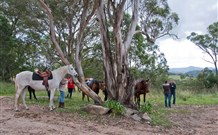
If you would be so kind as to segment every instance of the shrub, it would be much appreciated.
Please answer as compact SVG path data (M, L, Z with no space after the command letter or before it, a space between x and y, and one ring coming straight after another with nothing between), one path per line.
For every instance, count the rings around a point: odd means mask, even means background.
M110 108L114 111L112 112L119 115L122 114L124 111L124 106L122 105L118 102L114 100L107 100L109 101L105 102L105 106L108 108Z
M151 113L151 112L153 106L152 105L149 101L145 101L147 102L143 105L142 104L139 111L145 113L143 112Z

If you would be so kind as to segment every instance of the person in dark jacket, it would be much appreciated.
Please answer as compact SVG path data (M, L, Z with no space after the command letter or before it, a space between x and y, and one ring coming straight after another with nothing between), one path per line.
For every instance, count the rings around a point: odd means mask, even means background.
M163 87L164 93L163 91L164 95L164 99L165 107L171 107L171 96L170 89L170 85L166 80L164 84L163 83Z
M171 97L173 96L173 104L175 104L176 100L176 85L175 81L173 81L170 83L170 87Z

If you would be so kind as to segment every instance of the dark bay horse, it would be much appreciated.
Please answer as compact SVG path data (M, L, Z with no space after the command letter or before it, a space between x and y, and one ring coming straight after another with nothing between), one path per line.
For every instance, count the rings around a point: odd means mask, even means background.
M35 99L37 100L35 93L35 89L31 88L33 87L28 86L28 88L30 99L32 99L32 94L34 98Z
M31 100L32 99L32 95L33 95L34 99L38 100L35 94L35 89L31 88L33 87L28 86L28 88L27 86L28 90L29 94ZM47 91L48 98L50 99L50 91Z
M144 104L146 100L146 93L150 92L149 91L149 80L140 80L136 82L134 88L134 100L137 104L139 108L140 106L140 95L143 94L144 96Z
M88 87L91 89L98 95L100 90L102 90L102 92L103 92L105 96L104 100L106 101L107 99L107 89L106 91L105 83L103 81L99 81L94 79L95 80L91 80L90 83L87 83ZM85 95L84 91L83 93L82 91L82 99L84 102ZM89 102L89 98L87 95L87 99Z

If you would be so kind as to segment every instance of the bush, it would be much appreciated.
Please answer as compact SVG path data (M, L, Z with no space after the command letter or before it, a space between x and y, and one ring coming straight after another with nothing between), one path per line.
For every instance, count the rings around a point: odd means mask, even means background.
M119 103L119 102L112 100L107 100L109 101L105 102L105 106L108 108L112 109L113 111L113 113L120 115L124 112L124 106Z
M143 112L151 113L151 111L153 106L149 101L145 101L147 102L143 105L142 104L139 111L145 113Z

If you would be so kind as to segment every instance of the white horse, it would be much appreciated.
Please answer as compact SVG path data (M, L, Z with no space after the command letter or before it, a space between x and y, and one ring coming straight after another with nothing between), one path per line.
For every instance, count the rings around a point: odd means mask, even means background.
M26 90L27 86L29 86L36 90L44 90L46 89L44 85L42 85L42 80L32 80L32 78L33 72L27 71L23 71L16 75L15 84L16 91L15 100L15 110L18 111L19 111L18 106L18 100L21 93L22 95L23 104L27 110L29 109L26 104L25 100ZM50 93L50 101L49 106L51 111L52 110L55 108L53 98L54 98L55 90L59 88L59 85L61 81L65 76L67 74L69 74L73 76L73 77L77 76L77 72L74 69L72 65L68 65L59 68L53 71L52 70L53 79L49 80L48 81Z

